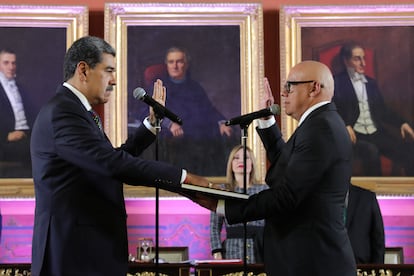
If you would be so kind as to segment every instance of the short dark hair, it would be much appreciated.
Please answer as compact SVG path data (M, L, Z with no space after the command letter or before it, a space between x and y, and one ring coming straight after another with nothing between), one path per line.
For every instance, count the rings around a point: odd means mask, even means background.
M339 53L342 61L351 59L352 57L352 51L356 48L360 48L364 49L365 48L361 44L354 41L350 41L350 42L345 43L341 48Z
M3 48L0 50L0 54L9 53L7 54L12 54L16 55L16 52L10 48Z
M98 37L90 36L85 36L75 41L68 50L65 55L64 60L63 68L64 72L64 82L71 78L74 74L77 66L80 61L84 61L92 68L102 61L102 54L105 53L110 54L115 57L116 53L113 47L109 43L102 39Z

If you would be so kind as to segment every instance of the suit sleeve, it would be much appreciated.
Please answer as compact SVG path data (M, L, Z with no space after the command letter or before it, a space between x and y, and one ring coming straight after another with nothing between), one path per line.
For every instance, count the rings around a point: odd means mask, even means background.
M372 252L371 253L373 263L384 263L385 245L384 227L383 222L381 211L378 202L374 193L373 193L371 198L372 198L371 210L372 214L372 223L371 248Z
M52 122L56 151L59 156L67 162L73 163L80 169L102 175L102 177L111 177L132 185L138 185L157 186L163 189L174 191L178 189L181 177L182 170L178 168L165 163L142 159L133 156L124 150L115 149L109 141L105 139L96 127L89 120L85 111L76 106L72 108L58 107L53 110ZM154 139L153 134L147 130L142 129L137 136L133 138L135 143L138 144L136 151L142 150L148 143Z
M138 156L149 146L153 143L155 139L155 135L152 134L151 131L146 128L144 124L141 124L136 130L133 135L126 140L124 144L121 145L119 149L127 152L134 156Z
M269 128L263 129L258 128L256 129L263 143L266 150L267 157L271 163L277 162L276 161L279 155L280 151L284 144L284 140L282 138L282 134L279 128L275 123L274 125Z

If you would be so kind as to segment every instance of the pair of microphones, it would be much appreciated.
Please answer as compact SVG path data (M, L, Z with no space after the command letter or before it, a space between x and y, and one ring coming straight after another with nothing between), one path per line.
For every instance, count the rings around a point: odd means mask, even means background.
M133 90L133 97L144 102L153 108L155 113L156 113L161 117L166 117L177 124L182 125L183 123L182 119L178 116L159 103L146 93L145 89L139 87ZM229 126L234 125L246 125L250 124L253 120L274 115L280 115L280 105L274 104L262 110L235 117L225 122L225 125Z

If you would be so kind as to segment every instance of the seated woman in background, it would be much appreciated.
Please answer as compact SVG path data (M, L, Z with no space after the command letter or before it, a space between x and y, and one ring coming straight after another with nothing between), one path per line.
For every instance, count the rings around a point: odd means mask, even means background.
M224 216L219 215L211 211L210 224L210 237L211 249L214 259L244 259L244 226L241 222L240 224L229 225ZM222 184L227 189L242 193L244 192L243 183L243 145L238 145L230 152L227 164L226 177L226 184ZM246 258L246 263L261 263L263 260L262 256L263 252L263 236L264 220L252 221L247 223ZM258 184L255 176L254 157L252 150L247 147L246 170L246 192L250 195L261 191L269 187L265 184ZM221 238L221 234L224 223L226 230L226 238L222 243Z

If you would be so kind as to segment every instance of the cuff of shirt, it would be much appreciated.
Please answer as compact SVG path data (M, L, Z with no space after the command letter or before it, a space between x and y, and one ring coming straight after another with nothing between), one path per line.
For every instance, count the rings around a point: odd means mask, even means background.
M149 117L146 117L143 122L143 123L147 129L151 131L155 136L156 134L156 129L155 127L151 125L151 123L149 119Z
M187 171L184 169L182 169L182 174L181 178L180 182L181 180L180 184L183 184L187 176Z
M275 118L274 117L273 115L272 117L266 120L262 119L257 120L257 125L259 129L263 129L268 128L275 124L276 122Z
M216 211L217 214L225 216L225 200L221 199L219 200L218 201Z

